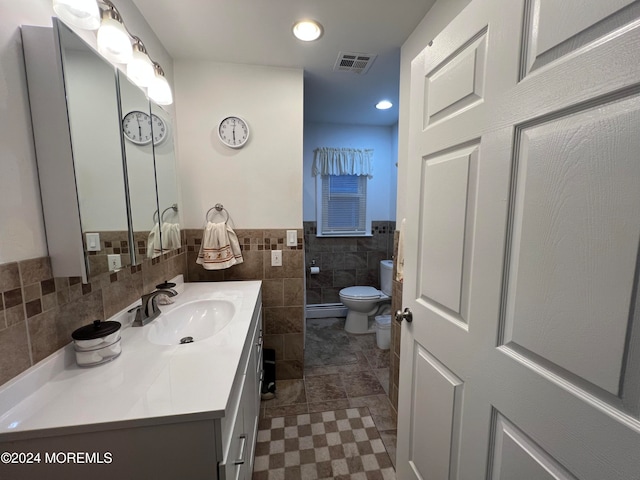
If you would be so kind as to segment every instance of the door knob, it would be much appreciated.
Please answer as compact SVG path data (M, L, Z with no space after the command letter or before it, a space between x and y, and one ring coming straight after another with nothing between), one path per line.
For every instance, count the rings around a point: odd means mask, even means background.
M395 317L396 321L400 323L404 320L408 322L409 323L411 323L413 319L411 310L408 307L403 310L405 311L397 310Z

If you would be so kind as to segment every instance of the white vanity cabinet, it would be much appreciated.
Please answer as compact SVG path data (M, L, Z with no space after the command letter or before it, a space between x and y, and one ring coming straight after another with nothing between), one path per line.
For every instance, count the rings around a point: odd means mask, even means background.
M235 381L239 388L233 395L233 407L230 414L221 419L224 457L219 466L219 480L236 480L243 479L250 480L252 476L259 412L262 377L262 334L261 319L259 318L253 334L249 336L252 341L247 345L249 349L247 361L243 369L242 378Z
M51 480L86 477L93 480L134 479L174 480L251 480L259 414L262 373L262 314L260 282L220 282L215 288L229 291L229 298L238 298L238 290L244 288L247 292L236 304L236 316L222 331L210 339L161 351L144 339L144 328L126 328L122 332L123 355L112 363L92 369L80 369L68 366L5 413L7 404L0 388L0 452L13 452L17 463L0 463L0 479L25 480L44 478ZM43 367L20 379L12 388L25 389L44 374ZM207 286L203 284L188 284L196 299ZM21 430L20 422L34 422L38 415L39 428ZM188 288L176 298L186 302L191 301ZM71 426L62 417L68 414L75 418ZM89 418L93 405L101 417ZM60 351L60 358L73 352ZM220 406L201 408L206 404Z

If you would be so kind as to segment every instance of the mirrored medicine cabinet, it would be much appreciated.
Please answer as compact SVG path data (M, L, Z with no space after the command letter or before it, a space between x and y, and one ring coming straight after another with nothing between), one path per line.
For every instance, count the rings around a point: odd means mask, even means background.
M54 18L52 27L22 26L22 36L48 249L54 277L81 277L85 283L99 274L142 263L144 259L162 254L180 246L177 181L170 115L148 99L145 93L97 53L64 24Z

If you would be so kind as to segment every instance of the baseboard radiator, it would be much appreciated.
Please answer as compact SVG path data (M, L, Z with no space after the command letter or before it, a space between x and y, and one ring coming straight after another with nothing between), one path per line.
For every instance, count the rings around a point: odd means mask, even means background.
M342 317L346 317L348 309L341 303L328 303L324 304L315 304L307 305L305 309L305 318L323 318Z

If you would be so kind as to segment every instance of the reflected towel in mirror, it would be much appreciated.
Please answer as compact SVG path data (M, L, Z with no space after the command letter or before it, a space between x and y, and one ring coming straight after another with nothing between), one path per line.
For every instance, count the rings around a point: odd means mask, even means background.
M164 222L162 226L162 236L163 252L165 252L180 248L181 244L181 240L180 229L179 224L175 223Z
M155 223L149 234L147 242L147 258L153 258L161 253L161 249L160 228L158 223Z

